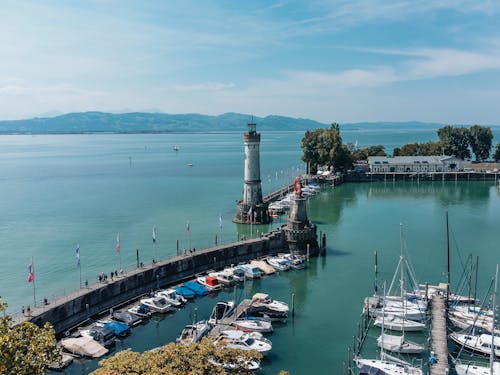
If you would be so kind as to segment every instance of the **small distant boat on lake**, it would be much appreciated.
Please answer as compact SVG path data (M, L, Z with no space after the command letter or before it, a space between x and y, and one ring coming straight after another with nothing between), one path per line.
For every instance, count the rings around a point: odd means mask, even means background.
M193 163L188 163L187 166L189 167L193 167Z
M180 148L178 145L174 145L173 148L173 150L177 152L178 150L179 152Z

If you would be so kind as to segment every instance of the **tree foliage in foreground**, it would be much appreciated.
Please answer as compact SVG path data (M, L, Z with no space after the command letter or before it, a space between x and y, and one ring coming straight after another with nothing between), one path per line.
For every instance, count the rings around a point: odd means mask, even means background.
M8 375L23 375L44 374L49 365L60 362L61 358L61 353L56 347L55 332L50 323L46 323L43 329L30 322L24 322L17 325L13 325L11 317L5 313L7 306L0 297L0 313L2 316L0 319L0 373Z
M156 350L139 353L128 350L121 351L109 358L103 360L99 363L102 367L94 371L90 375L154 375L167 374L171 375L202 374L226 374L231 372L213 363L208 359L212 359L219 363L239 363L238 367L230 373L249 374L253 372L245 368L244 361L251 360L260 360L261 354L256 351L246 351L234 349L224 349L216 347L209 339L205 338L199 343L186 345L170 343Z

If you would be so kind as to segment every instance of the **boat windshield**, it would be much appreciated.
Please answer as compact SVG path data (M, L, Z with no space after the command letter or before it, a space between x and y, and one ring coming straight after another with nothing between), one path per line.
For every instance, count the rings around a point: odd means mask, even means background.
M244 340L244 343L249 346L254 345L252 344L256 341L252 338L246 338L248 339Z

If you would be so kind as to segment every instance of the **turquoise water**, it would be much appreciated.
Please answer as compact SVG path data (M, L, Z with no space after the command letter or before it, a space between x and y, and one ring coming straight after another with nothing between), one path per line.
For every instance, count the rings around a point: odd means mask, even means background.
M2 218L0 224L1 283L0 294L10 304L12 313L33 302L33 286L27 283L27 265L31 256L35 259L37 299L46 298L78 288L79 276L75 258L75 244L80 243L83 279L93 283L100 271L109 272L120 267L120 257L116 252L116 234L120 231L122 268L135 266L135 249L140 248L141 259L146 263L152 259L174 255L177 238L181 248L188 246L186 222L191 221L191 246L200 248L212 245L216 234L224 241L234 240L245 228L236 226L230 221L242 192L243 152L241 133L219 134L1 136L0 189ZM490 183L391 183L349 184L323 191L308 202L309 215L328 236L327 257L311 260L308 270L290 272L249 283L239 294L249 296L256 291L269 292L275 298L291 302L291 293L295 293L296 317L285 325L278 326L271 337L275 348L264 363L263 373L272 375L285 368L296 374L340 374L358 321L364 296L371 293L373 281L373 250L379 250L380 279L391 279L399 252L399 224L403 223L405 242L420 281L440 282L445 280L446 262L445 212L449 210L452 250L452 282L458 280L461 264L470 252L480 256L480 291L487 287L495 264L500 261L498 224L500 220L500 192ZM267 192L290 181L304 169L300 161L300 141L303 133L263 133L261 165L263 190ZM233 298L230 290L211 298L200 299L175 314L136 328L131 336L116 346L144 350L172 341L190 320L193 309L198 308L198 317L205 318L217 300ZM72 366L66 373L77 374L86 373L96 366L96 362L85 362ZM152 245L151 230L154 223L159 231L156 252ZM411 134L391 137L391 144L406 143ZM360 138L360 134L348 133L344 137ZM219 228L219 214L223 217L222 234ZM180 145L180 152L173 152L173 145Z

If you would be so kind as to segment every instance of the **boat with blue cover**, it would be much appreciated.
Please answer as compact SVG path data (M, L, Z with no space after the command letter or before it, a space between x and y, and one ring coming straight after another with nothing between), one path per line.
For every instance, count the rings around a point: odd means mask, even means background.
M130 328L127 324L117 321L113 320L109 320L107 321L103 321L100 323L104 327L112 330L117 337L124 337L130 334Z
M175 288L176 295L177 294L187 299L193 299L195 296L196 295L194 291L184 286L179 286Z
M184 283L184 287L185 287L191 290L198 296L204 296L208 294L208 291L205 287L198 283L193 281L189 281Z

